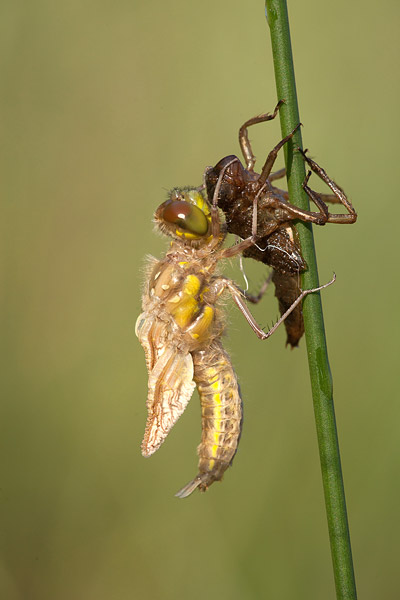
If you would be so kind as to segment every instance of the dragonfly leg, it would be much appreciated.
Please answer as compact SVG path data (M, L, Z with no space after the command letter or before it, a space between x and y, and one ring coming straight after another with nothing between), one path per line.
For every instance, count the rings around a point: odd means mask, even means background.
M280 108L284 102L283 100L280 100L276 106L272 114L266 113L252 118L247 121L240 127L239 132L239 141L244 158L246 163L246 167L248 170L253 171L256 162L256 158L252 150L251 144L248 135L248 127L260 123L275 119L278 113Z
M333 284L336 280L336 275L334 274L332 279L328 282L320 286L306 290L302 290L300 294L297 298L280 318L273 326L268 332L264 332L264 337L260 339L266 339L274 333L281 323L283 323L301 301L308 295L319 291Z
M275 324L266 332L259 326L247 305L242 291L236 285L232 280L222 277L217 278L214 282L214 291L218 296L227 289L231 294L232 298L259 339L263 340L268 339L285 320L288 316L307 295L317 292L329 286L334 283L336 279L336 275L334 274L333 278L327 283L317 287L301 291L301 293Z
M328 203L337 204L341 204L341 200L337 196L333 194L318 193L318 195L323 202ZM287 190L283 190L272 185L272 191L278 194L284 196L285 200L289 200L289 193ZM269 181L273 181L279 177L272 177L277 174L281 172L279 171L270 176Z
M269 179L270 182L283 178L286 174L286 168L282 168L282 169L270 174Z
M258 304L264 295L267 290L272 279L273 274L273 270L271 272L267 278L262 285L258 293L259 294L250 294L246 291L240 290L245 297L248 301L254 304Z
M276 160L279 150L292 138L295 133L300 127L302 123L299 123L296 127L273 148L269 153L258 180L260 184L264 185L270 175L273 166Z
M329 177L325 170L314 161L306 155L307 150L303 151L299 147L299 151L310 168L310 170L303 184L303 188L309 197L321 210L320 205L325 206L328 217L326 222L333 223L339 223L343 224L350 223L354 223L357 219L357 213L343 190ZM319 194L313 190L307 185L312 172L314 172L321 180L325 182L332 191L334 195L325 195ZM331 214L325 204L326 201L342 204L347 210L349 214Z

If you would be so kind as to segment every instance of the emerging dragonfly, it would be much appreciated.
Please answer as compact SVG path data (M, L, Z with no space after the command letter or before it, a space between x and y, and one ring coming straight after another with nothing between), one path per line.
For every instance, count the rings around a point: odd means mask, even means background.
M296 229L293 225L293 220L300 220L321 225L328 223L352 224L356 221L357 215L352 205L341 188L333 181L321 167L300 150L310 169L303 184L304 190L320 211L318 212L302 210L289 203L289 192L277 188L273 182L285 176L285 168L271 174L271 171L279 151L292 137L297 127L276 145L269 154L260 174L254 171L255 159L248 136L248 127L263 122L273 120L277 115L283 101L279 101L272 114L264 114L246 121L239 130L239 141L246 165L246 169L235 155L227 156L205 171L205 181L208 197L212 199L218 181L219 183L218 206L224 211L228 232L245 238L252 234L254 203L258 206L257 244L249 246L244 250L243 255L265 263L273 268L272 279L275 285L281 313L284 314L300 293L299 284L299 276L307 267L302 255ZM285 321L287 333L287 343L296 346L304 331L301 304L298 304ZM334 194L320 194L312 190L308 185L312 170L328 185ZM331 214L325 202L342 204L349 214Z
M162 232L173 238L170 248L161 260L152 259L143 296L143 312L137 319L136 333L144 349L149 377L147 407L148 415L141 453L148 457L158 449L186 407L196 386L199 392L202 414L202 436L199 448L199 471L197 476L176 494L180 498L188 497L197 487L203 492L215 481L221 480L225 471L231 464L237 449L242 426L242 404L238 382L229 357L222 346L221 339L224 328L223 312L217 303L224 292L228 292L260 340L267 339L284 319L307 295L330 285L334 280L318 288L302 291L292 305L271 330L264 332L257 324L246 304L244 293L234 282L218 273L219 261L238 255L257 242L257 202L254 201L251 234L233 247L222 248L226 233L226 224L221 220L218 205L222 184L226 181L227 171L239 160L235 158L221 168L210 203L201 188L173 189L167 201L156 209L155 221ZM258 302L260 294L256 297L245 296L247 300Z

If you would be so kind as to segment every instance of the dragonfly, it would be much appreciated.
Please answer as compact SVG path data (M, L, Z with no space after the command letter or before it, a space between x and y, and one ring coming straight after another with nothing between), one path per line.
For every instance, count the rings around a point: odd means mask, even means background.
M277 188L275 182L286 175L286 169L271 172L280 150L293 136L300 123L270 151L260 174L254 170L256 159L249 139L248 128L254 125L275 119L284 101L280 100L271 114L267 113L249 119L239 128L239 142L245 162L245 168L237 156L231 155L225 157L214 166L205 170L204 181L208 197L212 198L218 182L219 189L218 204L225 214L227 230L241 238L247 238L252 233L254 205L258 207L257 243L248 247L243 251L243 255L265 263L273 268L271 279L275 286L275 294L278 299L281 314L284 314L300 294L299 275L308 268L301 252L301 248L294 222L299 220L320 225L328 223L351 224L356 222L357 214L352 204L344 192L317 163L307 156L306 152L298 148L309 168L303 187L310 200L317 206L318 212L303 210L290 203L288 191ZM301 303L285 319L287 343L293 347L297 345L304 332ZM313 171L331 190L333 194L320 194L310 188L309 183ZM343 205L348 213L331 214L328 209L327 203Z
M196 488L204 492L216 481L220 481L233 460L236 453L241 433L243 416L242 400L236 374L229 356L222 344L221 338L225 328L224 312L220 300L228 293L259 339L266 340L307 295L318 291L333 283L334 279L319 287L302 291L286 312L269 331L264 331L255 320L247 304L248 300L255 303L261 299L263 293L253 296L244 293L235 282L221 273L221 266L225 260L239 255L259 242L257 224L257 202L253 202L252 227L249 235L231 247L224 247L227 225L218 207L221 191L230 169L237 164L237 158L226 162L220 170L211 200L203 188L175 188L155 212L155 223L161 232L172 238L169 248L160 260L153 258L149 261L142 303L142 312L136 322L136 334L144 350L148 374L147 419L141 450L144 457L148 457L157 451L185 409L196 387L200 398L202 418L201 442L198 448L199 462L197 475L175 495L181 498L188 497Z

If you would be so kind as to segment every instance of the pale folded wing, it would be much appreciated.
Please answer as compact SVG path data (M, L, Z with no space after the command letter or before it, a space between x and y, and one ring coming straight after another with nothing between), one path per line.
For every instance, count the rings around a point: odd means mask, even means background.
M167 331L167 324L156 317L141 315L137 323L136 332L144 349L149 373L147 407L148 414L144 438L142 444L142 454L147 457L154 453L160 446L173 426L184 411L193 393L195 386L193 379L193 362L191 354L183 351L174 345Z

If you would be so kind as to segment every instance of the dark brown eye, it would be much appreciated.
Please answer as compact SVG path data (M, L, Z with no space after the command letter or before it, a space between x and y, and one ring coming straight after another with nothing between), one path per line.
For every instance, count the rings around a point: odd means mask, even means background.
M196 235L201 236L205 235L208 230L208 220L202 211L196 206L184 201L175 200L168 204L163 210L162 217L166 222L172 223L178 226L182 229Z

